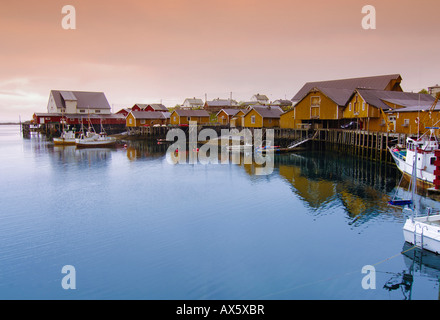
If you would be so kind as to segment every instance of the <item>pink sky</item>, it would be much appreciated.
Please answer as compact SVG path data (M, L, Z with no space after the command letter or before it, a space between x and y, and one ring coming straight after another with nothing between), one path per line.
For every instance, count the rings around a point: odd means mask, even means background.
M234 0L96 1L37 1L23 0L2 2L0 13L0 122L30 119L34 112L45 112L49 93L51 89L94 91L104 91L115 111L139 103L163 103L169 107L180 104L188 97L229 98L231 92L234 99L241 101L249 100L256 93L266 94L271 100L292 98L305 82L323 80L399 73L403 78L402 86L405 91L416 91L440 83L440 44L439 40L440 20L440 1L392 0L378 1L340 0L295 1L291 0ZM375 5L377 16L377 30L364 30L361 26L363 15L361 11L364 5ZM76 30L64 30L61 26L63 15L60 11L64 5L73 5L76 10Z

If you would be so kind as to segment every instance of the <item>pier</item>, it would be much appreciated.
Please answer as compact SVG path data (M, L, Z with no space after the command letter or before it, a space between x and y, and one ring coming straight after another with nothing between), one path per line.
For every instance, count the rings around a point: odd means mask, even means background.
M273 128L274 134L275 144L287 149L291 145L296 141L305 141L304 145L310 148L322 150L329 150L348 153L366 159L393 164L393 160L388 151L388 147L398 144L405 146L407 134L386 132L377 132L361 130L325 129L297 129ZM128 133L123 138L132 140L141 139L165 139L169 130L178 128L189 134L189 126L158 126L130 128L119 125L103 125L108 134L118 134L125 131ZM32 126L30 122L22 122L21 129L24 137L29 136L30 132L34 131L45 134L48 138L56 136L60 131L60 124L51 124L41 125L37 128ZM197 134L203 129L212 129L220 136L223 129L227 130L236 129L241 131L244 127L232 127L228 125L223 125L214 124L210 125L197 125ZM265 139L265 134L267 129L263 128L263 139ZM253 133L256 128L247 128ZM77 131L81 130L78 126Z

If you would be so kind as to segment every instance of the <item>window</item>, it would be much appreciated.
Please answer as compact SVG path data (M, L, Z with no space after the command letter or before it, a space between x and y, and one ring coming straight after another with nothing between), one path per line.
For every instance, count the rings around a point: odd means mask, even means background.
M363 102L362 105L362 111L365 111L365 102Z
M80 113L85 113L85 110L80 110Z
M255 118L256 120L255 116L251 116L251 124L255 124Z
M133 119L131 118L129 118L129 124L132 124L133 123Z
M139 121L142 123L140 124L145 124L147 122L144 120Z
M404 127L408 127L410 123L410 120L408 119L404 119L403 127L404 125Z
M190 121L191 119L192 118L188 116L187 119L187 121Z
M176 122L176 116L173 116L173 121Z
M101 110L95 110L95 113L100 113Z
M268 122L269 123L271 124L272 123L272 119L269 119Z
M349 110L351 113L352 109L352 104L350 101L349 106Z

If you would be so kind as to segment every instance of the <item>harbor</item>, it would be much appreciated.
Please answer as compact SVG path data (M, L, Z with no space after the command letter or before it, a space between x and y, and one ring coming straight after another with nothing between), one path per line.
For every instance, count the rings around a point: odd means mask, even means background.
M117 291L120 298L213 299L327 299L405 299L411 291L411 299L437 299L439 290L438 277L440 270L425 253L408 251L402 233L404 218L402 211L387 206L387 200L395 194L401 175L395 166L350 154L341 157L337 150L314 148L301 151L274 155L274 170L271 175L255 176L256 163L172 165L166 159L167 144L158 144L153 140L144 139L124 140L125 147L84 149L73 146L56 146L42 134L33 134L28 138L22 139L19 126L0 126L3 183L0 190L6 200L1 232L4 244L0 250L5 263L1 273L6 276L0 285L2 297L52 298L81 298L108 299ZM67 259L78 269L78 289L74 292L61 290L50 280L59 274L58 266ZM390 259L377 265L377 290L365 290L361 288L362 266ZM33 280L33 268L40 268L39 258L44 260L47 267L39 272L39 291L26 284ZM424 208L438 206L432 199L420 195L419 201ZM411 287L400 286L403 273L412 275ZM292 130L289 140L306 133ZM19 262L30 254L34 256L25 264ZM21 202L25 194L31 206ZM313 234L313 241L303 241Z

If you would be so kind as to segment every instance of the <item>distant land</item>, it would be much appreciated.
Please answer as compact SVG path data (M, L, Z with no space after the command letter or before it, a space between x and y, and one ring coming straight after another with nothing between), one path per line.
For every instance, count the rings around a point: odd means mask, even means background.
M0 125L18 125L21 123L17 122L0 122Z

